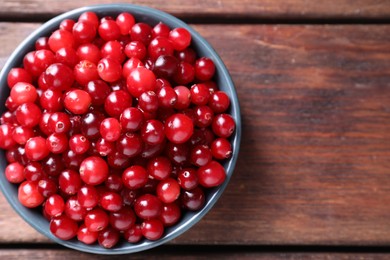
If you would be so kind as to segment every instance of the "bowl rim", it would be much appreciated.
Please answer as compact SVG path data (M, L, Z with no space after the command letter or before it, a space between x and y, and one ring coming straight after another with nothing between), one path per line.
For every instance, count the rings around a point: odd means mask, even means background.
M48 238L63 246L80 251L89 253L107 255L130 254L150 249L166 243L176 238L188 230L201 220L211 209L218 200L226 188L234 171L239 152L241 139L241 118L239 101L234 84L225 65L220 57L210 44L193 28L178 18L170 14L157 9L145 6L123 3L116 4L103 4L91 5L71 10L58 15L44 23L34 31L24 40L15 49L7 60L0 72L0 83L2 94L6 93L6 77L10 69L17 64L21 64L22 60L27 48L32 48L33 43L39 37L43 35L48 35L57 28L62 20L77 17L83 12L90 11L100 14L107 12L125 12L141 14L146 13L164 22L170 27L185 27L191 34L192 38L192 42L196 42L207 52L214 62L220 79L224 79L226 86L223 86L228 90L231 104L230 109L230 113L235 120L236 124L235 132L231 138L231 142L233 149L233 155L224 165L227 174L225 182L221 186L211 189L211 196L207 197L206 203L203 208L195 212L188 218L184 222L182 221L172 227L161 239L154 241L144 240L137 244L131 244L126 242L127 247L115 247L111 249L106 249L97 245L86 245L76 240L65 241L58 238L51 234L50 230L43 227L48 225L48 221L42 217L38 219L35 218L31 219L31 210L24 207L18 202L17 193L17 187L15 187L5 179L4 174L0 174L0 189L8 202L16 213L26 222L36 230ZM7 163L4 157L4 151L1 151L0 164L3 169ZM5 101L5 95L0 95L0 101L2 105ZM14 192L9 191L12 188Z

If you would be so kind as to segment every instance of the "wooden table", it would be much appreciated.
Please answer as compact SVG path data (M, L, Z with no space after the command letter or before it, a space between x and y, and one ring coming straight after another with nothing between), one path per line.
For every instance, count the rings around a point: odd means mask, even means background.
M390 1L370 0L309 1L301 0L182 1L144 0L131 2L162 9L187 21L214 46L226 64L235 83L242 109L243 131L241 150L236 170L226 191L215 207L204 219L188 232L166 245L146 252L135 254L136 258L165 258L190 259L194 258L275 259L388 259L390 255L390 16ZM54 244L27 225L11 208L0 194L0 259L50 259L101 259L106 258L73 251ZM55 15L74 8L104 1L7 0L0 3L0 69L18 43L42 23Z

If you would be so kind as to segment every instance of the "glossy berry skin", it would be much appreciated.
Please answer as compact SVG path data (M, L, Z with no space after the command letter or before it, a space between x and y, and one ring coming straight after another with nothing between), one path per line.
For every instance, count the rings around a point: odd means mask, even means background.
M162 236L164 232L164 227L162 223L159 219L150 219L144 221L141 226L141 230L143 235L146 239L154 241L155 240L157 240L162 237Z
M122 176L122 180L125 187L129 189L138 189L146 185L146 184L148 180L148 174L146 170L142 166L134 165L128 168L123 172Z
M40 206L43 202L45 198L44 197L39 191L38 188L38 182L34 181L23 181L18 188L18 199L20 203L24 206L28 208L34 208Z
M184 143L189 140L193 133L194 128L193 121L187 116L186 115L177 113L171 116L166 120L165 125L165 134L168 139L172 142L178 144Z
M150 42L152 38L152 30L151 26L145 23L139 22L140 23L135 23L132 27L130 31L130 36L133 41L138 41L142 42L145 46L149 45Z
M71 195L76 195L82 185L82 182L80 176L76 171L67 169L67 170L62 171L59 176L58 181L60 190L66 194Z
M50 152L46 145L46 139L40 136L30 138L26 143L25 148L26 155L29 160L34 161L39 161L43 159L47 156L48 156Z
M104 104L105 111L112 117L119 117L124 110L132 105L132 101L131 97L128 92L127 92L123 90L118 90L110 93L107 97Z
M98 239L98 243L103 247L109 249L115 246L118 242L120 238L120 234L119 231L113 228L109 227L107 227L107 228L99 232Z
M106 118L101 122L100 129L100 133L102 137L103 138L108 141L111 142L118 140L121 134L121 125L119 121L115 118Z
M206 81L211 79L214 75L215 71L215 67L214 63L211 59L206 57L203 57L196 60L195 69L195 76L198 80L202 81Z
M9 88L12 88L15 84L19 82L32 83L32 77L28 71L23 68L12 68L8 74L7 77L7 81Z
M129 132L125 134L120 136L120 137L116 142L116 150L123 155L127 156L129 158L134 157L138 155L142 152L143 147L143 143L141 137L138 135L140 134L132 133Z
M46 199L44 207L45 212L51 217L55 217L61 215L63 212L65 208L65 203L63 199L60 195L56 194L54 194L52 195Z
M124 13L120 13L115 20L119 28L122 35L128 35L130 31L130 30L135 23L135 21L134 16L129 13L123 12Z
M208 106L216 113L222 113L226 112L230 105L230 100L228 96L225 92L221 91L214 91L216 92L212 93L209 99Z
M49 88L61 91L65 91L70 89L74 82L74 77L72 69L65 65L60 63L54 63L47 67L47 69L41 74L39 84L40 88L45 89L49 89Z
M134 69L133 69L127 79L127 87L130 94L134 97L138 98L143 92L150 91L154 91L155 89L156 82L156 78L153 72L143 67L138 67Z
M110 58L103 58L98 62L97 66L98 74L99 74L100 78L107 82L114 82L120 79L122 75L122 67L120 62L114 59Z
M91 209L98 205L99 200L99 196L97 191L95 187L90 185L85 185L81 187L77 193L77 198L81 206L88 209Z
M124 231L123 235L126 241L130 243L136 243L140 241L143 237L141 227L141 225L137 225L139 224L135 225L134 225L128 229Z
M95 37L97 32L96 33L96 28L92 23L85 21L79 21L74 24L74 25L72 29L73 36L76 42L80 44L81 43L87 43L92 41Z
M13 139L12 134L14 130L14 128L12 125L8 124L3 124L1 125L0 126L0 148L3 149L10 149L10 148L15 146L16 144L15 140Z
M94 243L97 241L98 237L98 232L95 232L89 231L87 227L83 224L79 227L77 234L77 239L85 244L89 245Z
M120 116L120 121L122 129L126 131L132 131L130 132L136 131L140 128L144 120L144 117L142 112L138 109L134 107L130 107L123 110L123 111Z
M169 32L169 39L172 43L175 50L179 51L183 50L189 46L191 42L191 36L187 29L183 28L175 28Z
M170 160L167 157L163 156L159 156L150 159L147 164L147 171L150 177L151 177L157 180L161 180L165 179L169 177L172 171L172 164Z
M124 51L127 57L130 58L136 58L140 60L144 59L146 55L146 51L147 51L145 46L142 42L138 41L132 41L126 45Z
M164 204L163 207L161 214L159 218L165 227L174 225L175 224L180 220L182 213L181 215L181 210L177 203L170 203L168 204Z
M14 162L7 165L4 173L7 180L12 183L20 183L24 181L25 179L23 172L24 172L24 166L21 164L17 162Z
M147 120L140 130L141 133L141 137L144 142L151 145L155 145L160 144L164 141L165 137L164 131L164 127L163 123L157 120L153 119L149 120Z
M117 193L112 191L106 191L108 192L104 192L100 197L100 206L107 211L113 212L117 212L118 211L122 208L123 200L121 196Z
M55 112L59 111L63 109L62 96L62 92L58 90L48 89L46 89L39 98L39 100L40 106L48 112Z
M204 192L202 188L198 186L199 187L194 188L194 189L182 192L180 199L181 206L185 209L192 211L195 211L200 209L204 206L205 202L205 196Z
M64 30L57 30L53 32L49 38L48 43L50 48L53 52L57 52L59 49L68 47L72 49L75 45L75 40L71 32Z
M193 84L195 85L191 86L190 92L191 90L191 102L196 105L201 106L203 106L207 104L209 100L210 94L208 87L204 84L200 84Z
M92 102L92 100L90 96L86 91L80 89L76 89L70 91L66 93L64 100L64 105L66 109L74 114L83 114L87 112Z
M91 145L89 140L83 135L79 134L74 134L76 135L71 136L69 140L69 148L76 154L83 154L87 152L89 150L90 146Z
M179 197L180 193L180 187L178 183L175 179L171 178L167 178L159 182L156 188L156 193L158 198L164 203L171 203L173 202Z
M80 171L79 169L80 176L84 183L91 185L98 185L104 182L107 178L109 170L108 171L108 166L105 160L100 157L94 156L90 156L83 160L80 166Z
M64 215L60 215L60 216L52 218L50 222L50 230L52 234L59 238L63 240L69 240L76 236L77 235L78 227L77 223L73 220Z
M29 139L35 135L33 128L21 126L17 126L13 129L12 133L12 137L15 142L21 145L24 145L28 140Z
M30 102L26 103L22 103L16 110L15 113L17 122L22 126L31 127L33 127L39 124L42 113L40 108L34 103Z
M91 99L92 105L103 105L107 96L110 94L111 90L107 83L102 80L95 80L88 82L88 83L84 88L85 91L90 95Z
M106 228L109 224L109 219L108 215L104 210L99 208L95 208L87 213L84 219L84 222L89 231L96 232L100 231Z
M35 102L38 96L36 88L31 84L29 83L21 82L17 82L12 88L10 92L10 95L12 99L15 103L16 105L20 105L27 102Z
M100 79L97 68L96 64L88 60L81 60L74 68L74 77L77 82L81 85L84 86L88 84L91 81Z
M220 185L225 181L226 177L226 173L224 168L221 164L216 161L212 161L207 164L201 167L197 170L198 180L200 185L207 188L219 186Z
M227 139L223 138L218 138L214 140L211 145L211 152L213 157L218 160L223 160L231 157L232 153L232 148L231 144Z
M203 166L209 163L212 159L212 154L210 148L204 145L198 145L194 147L193 147L190 154L190 160L192 164L199 167Z
M220 114L216 116L215 116L212 123L212 129L214 133L218 136L223 138L227 138L231 136L233 133L235 129L235 122L233 118L228 114Z
M50 134L51 133L55 133L62 134L66 133L70 130L71 126L71 122L69 117L67 113L61 112L55 112L51 114L50 115L48 119L46 127Z
M109 216L109 222L112 227L120 231L124 231L127 230L133 226L136 222L136 217L134 211L129 207L124 207L119 210L115 212L111 212Z
M77 196L72 196L66 201L65 206L65 215L71 219L78 222L84 220L84 219L87 214L87 209L81 206L78 200L77 201Z
M150 219L157 218L161 214L162 208L162 203L156 196L149 194L144 194L137 198L134 205L134 210L137 216L141 218L142 219Z
M187 190L191 190L197 187L198 183L198 176L195 168L186 168L179 171L177 178L178 183L182 189Z
M66 134L60 133L53 133L47 137L46 140L46 145L50 152L56 154L60 154L66 151L68 147L68 139Z
M106 41L115 40L117 40L120 36L121 34L120 29L116 22L112 20L106 20L101 23L98 28L98 32L101 38Z

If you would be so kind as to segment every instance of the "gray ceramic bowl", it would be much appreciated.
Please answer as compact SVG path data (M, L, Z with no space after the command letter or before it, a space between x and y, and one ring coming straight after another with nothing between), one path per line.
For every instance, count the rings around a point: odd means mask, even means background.
M9 183L5 178L4 174L0 174L0 187L7 200L17 213L28 223L38 231L55 242L64 246L81 251L98 254L125 254L137 252L149 249L163 244L179 236L201 220L204 215L212 208L224 191L233 173L238 155L241 135L241 122L239 105L236 92L233 83L225 66L219 56L206 40L199 35L195 30L180 20L168 14L158 10L150 8L127 4L108 4L106 5L97 5L76 9L57 16L44 24L23 41L12 54L1 71L0 76L0 114L5 111L5 102L6 98L9 94L9 89L7 85L7 75L11 68L20 66L24 55L29 51L33 50L36 39L42 36L48 36L52 32L59 27L60 22L65 19L72 19L77 20L80 14L86 11L91 11L95 12L100 16L115 16L122 12L126 11L132 14L138 22L145 22L151 25L154 25L161 21L172 28L179 27L185 27L192 35L192 45L199 55L209 57L213 60L216 66L216 81L221 90L225 91L231 98L231 106L230 113L234 118L236 122L236 131L232 137L233 155L231 159L225 162L224 166L227 173L226 181L219 187L207 191L206 196L206 204L200 211L194 212L189 212L184 215L178 224L167 229L163 237L157 241L152 241L144 240L137 244L132 244L125 242L121 242L112 249L105 249L96 244L94 245L87 245L80 242L75 239L68 241L64 241L57 238L50 233L48 220L44 219L40 212L26 208L18 202L17 193L17 186ZM0 171L3 172L7 164L5 158L4 152L0 150Z

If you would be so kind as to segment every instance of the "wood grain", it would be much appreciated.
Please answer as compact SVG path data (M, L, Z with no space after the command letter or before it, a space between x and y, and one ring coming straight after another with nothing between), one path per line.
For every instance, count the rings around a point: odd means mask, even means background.
M350 260L354 259L365 260L374 260L388 259L388 255L384 254L366 253L283 253L277 253L245 252L201 251L189 250L183 251L179 249L178 251L171 250L167 252L163 246L160 250L151 250L147 252L138 253L126 256L127 257L133 259L178 259L182 260L201 259L254 259L279 260L285 259L292 260L322 260L337 259ZM114 256L108 256L87 254L74 251L66 250L21 249L15 250L4 250L0 250L0 258L10 260L28 259L32 260L45 259L49 260L53 259L58 260L76 259L85 260L91 259L98 260L103 260L108 259L112 260L123 259L124 255Z
M313 245L386 245L390 243L390 73L390 25L344 26L316 25L312 26L296 25L196 25L196 29L212 44L225 62L235 82L241 104L243 120L243 134L241 150L236 171L226 191L212 211L192 229L171 244L188 244ZM48 242L41 235L26 226L1 198L0 203L0 243L17 242ZM0 62L4 61L16 44L7 39L11 36L17 43L36 25L19 23L0 23L0 42L4 43L0 51Z
M309 19L390 19L390 2L381 0L354 0L326 1L286 0L244 0L238 1L234 0L214 1L185 1L175 0L171 1L157 0L138 0L130 3L148 6L162 10L182 18L197 18L197 21L207 21L207 18L224 18L229 19L233 18L248 19L280 19L284 20ZM77 1L73 0L69 1L43 0L4 0L0 9L0 19L24 20L25 19L46 19L60 13L79 7L95 4L102 3L102 1L95 0ZM122 3L125 1L119 0L108 0L104 3Z

